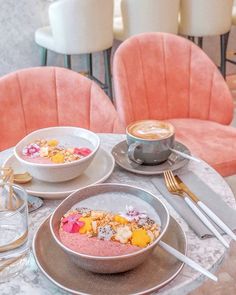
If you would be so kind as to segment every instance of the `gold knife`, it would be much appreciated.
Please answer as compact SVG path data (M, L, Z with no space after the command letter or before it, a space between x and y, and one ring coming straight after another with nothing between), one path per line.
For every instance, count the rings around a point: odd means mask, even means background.
M189 189L179 177L178 175L175 175L175 178L178 183L184 192L196 203L198 203L200 201L198 197Z
M226 233L234 240L236 241L236 236L233 232L218 216L195 195L184 183L176 174L175 178L178 183L183 191L191 198L191 200L195 202L207 215L209 217Z

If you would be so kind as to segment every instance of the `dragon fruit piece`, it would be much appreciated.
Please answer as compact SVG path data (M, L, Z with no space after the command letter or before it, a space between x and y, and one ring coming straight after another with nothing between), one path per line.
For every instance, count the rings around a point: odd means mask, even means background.
M88 156L92 151L88 148L75 148L74 150L74 154L80 155L86 157L84 156Z

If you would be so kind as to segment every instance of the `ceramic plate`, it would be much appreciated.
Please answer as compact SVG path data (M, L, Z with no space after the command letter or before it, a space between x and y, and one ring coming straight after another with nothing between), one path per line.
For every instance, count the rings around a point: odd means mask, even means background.
M90 185L100 183L106 180L110 176L113 171L115 162L112 155L101 148L90 165L83 174L76 178L65 182L57 183L44 182L36 179L34 179L29 183L22 185L22 186L29 194L49 199L58 199L66 197L71 193L76 190ZM15 173L21 173L25 172L20 163L13 154L5 161L4 166L8 167L11 166Z
M147 261L133 270L124 273L108 275L102 274L97 274L81 269L75 265L56 243L52 238L49 226L49 218L43 222L35 235L32 246L35 259L38 266L43 273L55 284L65 290L74 294L118 295L133 294L145 294L150 293L164 286L176 277L183 267L183 263L178 260L157 246L153 253ZM178 250L182 253L186 255L186 238L184 233L181 228L175 220L171 217L168 229L162 240Z
M161 164L157 165L140 165L134 162L129 159L127 154L128 148L126 141L123 141L119 143L112 149L112 153L115 159L117 165L128 171L138 174L147 175L154 175L161 174L166 170L171 170L173 171L183 167L184 166L189 162L189 160L173 153L169 156L168 160ZM176 141L175 144L174 149L185 153L191 155L190 151L186 146L181 143Z

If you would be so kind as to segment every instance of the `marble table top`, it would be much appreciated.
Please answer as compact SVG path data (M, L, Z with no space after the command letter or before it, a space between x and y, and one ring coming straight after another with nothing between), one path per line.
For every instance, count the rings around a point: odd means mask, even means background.
M138 175L127 172L118 167L116 167L113 173L106 182L120 183L134 185L150 191L160 197L167 206L171 214L178 222L186 233L188 245L187 255L207 269L214 272L221 263L227 251L216 238L212 238L200 240L185 222L165 200L149 179L152 177ZM31 255L29 264L25 270L19 275L8 282L0 285L2 295L7 295L12 294L16 295L31 294L43 295L56 294L68 294L49 281L41 272L38 268L34 260L33 255ZM209 186L225 200L231 207L236 208L234 196L230 188L223 178L214 170L210 166L203 162L201 164L191 161L188 165L187 169L193 171L198 177L207 182ZM205 280L204 276L185 265L179 275L170 283L155 294L165 295L169 294L174 295L182 295L187 294L196 288ZM29 222L30 230L30 240L41 223L53 211L60 201L56 200L45 200L44 206L38 210L30 214ZM116 144L125 138L125 135L105 134L100 134L102 147L108 151ZM12 154L12 149L0 152L0 165L5 159ZM230 242L230 238L226 237L226 241Z

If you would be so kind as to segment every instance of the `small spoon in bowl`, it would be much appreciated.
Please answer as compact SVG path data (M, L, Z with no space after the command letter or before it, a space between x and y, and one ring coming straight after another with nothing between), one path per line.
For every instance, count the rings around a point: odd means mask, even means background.
M30 182L32 180L32 176L27 172L23 173L17 174L14 174L14 183L20 184L24 184Z

